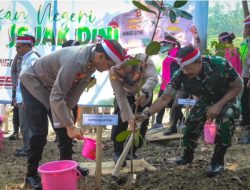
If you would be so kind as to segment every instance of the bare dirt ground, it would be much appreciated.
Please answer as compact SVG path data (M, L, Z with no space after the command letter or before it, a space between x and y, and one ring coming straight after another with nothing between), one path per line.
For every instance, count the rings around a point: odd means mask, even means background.
M137 173L137 179L135 183L131 183L131 174L123 175L119 178L119 183L115 184L111 182L111 176L104 176L103 187L104 190L119 189L134 190L177 190L181 189L186 190L212 190L245 190L250 189L250 145L238 145L236 140L243 132L242 128L238 127L234 136L233 146L228 150L225 161L226 171L223 175L212 178L206 177L205 172L209 163L212 154L213 146L204 144L201 139L197 149L196 149L194 162L187 166L177 166L172 162L168 161L177 156L179 151L179 141L177 140L168 141L157 143L149 143L138 151L138 156L144 159L159 170L152 172L145 170L142 172ZM22 139L11 141L7 138L5 138L4 149L0 151L0 190L17 190L22 189L22 187L26 166L26 159L22 157L15 157L13 154L15 150L22 144ZM55 137L52 132L48 137L48 142L46 146L41 164L58 159L59 155L57 144L53 142ZM110 139L109 141L110 130L105 130L103 141L107 149L108 150L104 150L103 161L112 160L112 154L113 150ZM94 177L86 177L85 179L81 179L78 184L79 190L91 190L95 188ZM87 162L81 155L82 142L80 141L74 144L74 159L79 162Z

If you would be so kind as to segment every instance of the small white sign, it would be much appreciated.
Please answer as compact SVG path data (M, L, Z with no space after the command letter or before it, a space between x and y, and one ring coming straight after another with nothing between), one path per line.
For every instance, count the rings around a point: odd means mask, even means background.
M112 125L118 125L118 115L114 115L102 114L104 115L96 114L83 114L83 125L101 126Z
M183 105L194 106L196 104L196 100L195 99L191 99L187 98L189 99L178 99L178 104Z

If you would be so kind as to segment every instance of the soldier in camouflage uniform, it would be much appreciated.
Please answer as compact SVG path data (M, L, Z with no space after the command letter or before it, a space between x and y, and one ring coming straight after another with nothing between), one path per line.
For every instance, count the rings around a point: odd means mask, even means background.
M186 122L186 126L183 138L184 154L176 159L176 163L179 165L184 165L192 162L193 158L194 150L197 146L198 139L202 132L206 120L211 119L216 119L218 127L215 143L215 147L211 162L208 168L207 175L211 177L221 174L224 170L224 156L228 147L231 146L231 139L235 128L234 123L234 119L239 117L240 111L240 104L238 100L238 96L242 90L242 81L241 79L231 65L224 58L215 56L209 56L201 57L199 50L187 45L187 47L181 48L178 53L179 64L181 68L175 73L175 75L163 93L164 95L157 100L147 111L137 116L137 120L140 121L159 111L163 107L174 97L178 89L183 88L190 94L197 96L199 99L196 104L191 110Z

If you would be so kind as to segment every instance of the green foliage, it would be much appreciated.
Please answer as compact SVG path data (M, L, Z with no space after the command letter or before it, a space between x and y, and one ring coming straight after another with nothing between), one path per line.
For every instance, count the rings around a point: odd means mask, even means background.
M138 147L139 145L140 133L138 132L133 135L135 135L134 138L134 143L135 147ZM139 130L138 129L138 131L139 131Z
M172 10L170 10L169 17L170 17L170 21L173 23L177 22L176 21L176 17L177 17L175 12Z
M148 43L148 47L147 45L145 52L146 50L146 53L148 56L155 55L159 53L161 47L160 43L156 41L152 41L149 45Z
M153 0L149 1L145 1L145 3L152 6L156 8L160 11L161 9L160 5L155 1L151 1Z
M240 47L240 44L244 41L243 36L238 36L240 37L236 37L233 41L235 47Z
M192 18L192 15L185 11L177 9L175 9L177 15L179 15L179 16L184 18L188 20L192 20L193 16Z
M175 8L179 8L185 5L188 1L186 0L177 0L176 2L175 0L174 6Z
M139 64L141 61L137 59L133 58L135 59L133 59L126 61L124 65L127 66L131 66Z
M178 16L188 19L192 19L192 15L184 11L179 9L181 7L185 5L188 1L186 0L178 0L174 2L174 6L173 6L169 4L165 3L164 7L163 5L163 1L150 1L146 0L145 3L157 9L158 11L158 13L139 2L137 1L132 1L132 2L138 9L155 14L157 18L157 22L155 23L158 23L160 16L161 12L164 11L169 12L169 18L172 23L175 23ZM149 56L158 54L160 50L163 51L167 51L168 47L161 47L159 43L157 42L153 42L149 43L148 40L149 39L143 39L143 43L146 44L147 44L146 50L146 54ZM157 25L156 24L154 31L152 39L154 39L155 31L157 27Z
M132 133L132 131L126 130L127 131L123 131L117 135L115 139L116 139L117 142L124 142ZM136 132L134 134L134 143L135 147L138 147L140 141L140 137L142 140L143 138L140 133L140 130L138 129L136 129Z
M116 136L116 140L117 142L121 142L125 141L128 137L129 136L131 135L132 131L126 130L127 131L123 131Z
M156 12L155 12L142 4L140 2L136 1L132 1L132 2L137 8L145 11L148 12L152 13L156 15Z
M225 1L209 1L208 28L208 36L218 36L220 33L225 32L232 32L237 36L242 36L243 34L243 22L244 18L242 8L241 0L227 1L223 0Z
M208 48L204 53L204 54L211 55L218 55L224 57L225 52L225 48L230 46L222 45L218 42L218 37L216 36L209 36L207 42L208 40ZM235 37L237 38L233 40L234 47L240 47L240 43L243 41L243 37ZM215 52L219 51L218 52L218 53Z
M236 47L240 47L240 45L243 41L243 37L241 36L237 37L233 40L234 47L235 46ZM207 39L208 43L208 48L209 46L211 50L212 41L213 42L214 41L218 41L218 37L216 36L208 36L208 41Z
M171 45L168 43L164 41L160 41L162 42L159 42L161 47L160 46L160 51L161 53L165 53L171 49ZM144 46L148 46L150 44L151 40L150 39L142 38L142 41Z
M234 48L234 47L228 44L222 44L217 41L212 41L211 44L211 48L210 50L206 50L206 54L211 55L215 55L223 57L225 56L226 48Z

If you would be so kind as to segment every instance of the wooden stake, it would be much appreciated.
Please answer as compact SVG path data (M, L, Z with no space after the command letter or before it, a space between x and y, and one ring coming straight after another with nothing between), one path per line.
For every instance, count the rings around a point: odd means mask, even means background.
M128 141L125 147L116 164L112 174L113 177L118 178L120 174L120 171L122 167L123 162L124 162L129 151L133 145L134 143L134 135L133 132L130 136ZM137 128L140 128L142 123L140 122L138 123L137 124Z
M113 172L112 175L113 176L117 178L119 177L120 171L122 167L122 165L125 160L128 153L130 149L133 144L133 135L131 135L123 151L118 160L116 164Z

